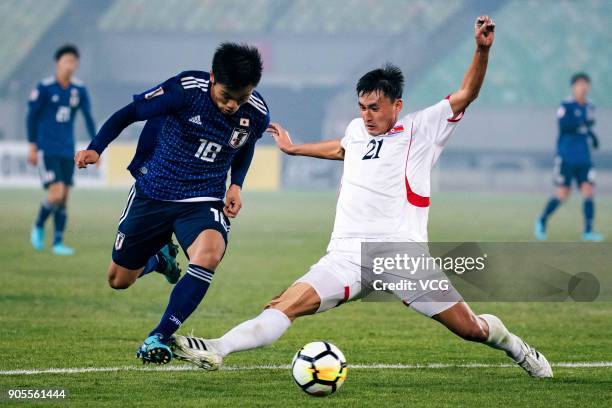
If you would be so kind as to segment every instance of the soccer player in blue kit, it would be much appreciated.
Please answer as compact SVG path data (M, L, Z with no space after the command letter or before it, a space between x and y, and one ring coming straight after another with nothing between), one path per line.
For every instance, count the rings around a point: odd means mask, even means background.
M190 261L187 272L178 282L171 293L167 308L160 321L137 351L137 356L145 362L164 364L172 359L171 336L195 310L203 298L226 249L230 223L228 218L235 218L242 206L241 189L252 159L256 143L267 129L270 119L268 108L261 95L254 90L262 75L262 59L256 47L223 42L217 49L213 57L211 72L189 71L182 72L150 90L135 96L132 102L113 114L102 127L87 149L76 154L75 160L79 169L97 162L104 149L129 125L137 121L147 120L139 139L135 155L128 168L136 180L120 219L108 274L109 285L115 289L125 289L141 277L152 271L162 272L171 283L178 280L176 256L171 239L173 232ZM226 193L226 182L229 171L232 176Z
M74 121L78 110L82 111L88 132L92 139L96 134L95 122L92 117L89 97L84 84L73 76L79 64L79 51L74 45L64 45L55 52L56 70L55 76L51 76L40 81L30 96L26 123L29 146L28 161L31 165L39 166L41 180L47 192L47 196L41 205L30 235L31 243L34 249L39 251L44 249L44 225L49 216L53 213L55 226L52 250L55 255L72 255L75 251L64 244L63 237L67 219L66 205L70 188L73 184L74 164L73 158L75 150Z
M546 231L548 219L553 213L569 196L571 189L572 181L575 179L583 197L584 231L582 237L583 241L603 241L603 236L593 230L595 209L593 196L595 171L592 163L589 145L589 139L594 149L598 149L599 141L593 130L595 122L594 115L595 107L586 99L592 85L589 76L584 73L578 73L572 76L571 83L573 97L563 101L557 113L559 125L559 136L557 142L557 151L555 159L554 181L557 186L556 194L549 199L541 215L535 222L535 237L539 240L547 240L547 235Z

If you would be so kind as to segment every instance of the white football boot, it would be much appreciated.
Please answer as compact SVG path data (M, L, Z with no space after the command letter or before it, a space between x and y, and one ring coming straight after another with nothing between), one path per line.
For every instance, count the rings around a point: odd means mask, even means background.
M176 335L176 334L172 336L172 341L171 345L173 354L175 358L189 362L205 370L210 371L218 370L222 363L223 357L210 344L207 340L199 337Z
M540 353L534 348L530 346L521 339L520 338L521 346L525 356L522 361L516 363L526 371L531 377L546 378L553 378L553 372L551 367L544 355Z

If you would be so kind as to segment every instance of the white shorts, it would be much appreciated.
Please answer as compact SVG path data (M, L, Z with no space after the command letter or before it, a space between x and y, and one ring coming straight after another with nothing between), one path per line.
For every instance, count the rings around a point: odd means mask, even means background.
M295 283L303 282L313 287L321 299L317 313L325 311L346 302L366 296L372 289L372 281L362 282L361 251L361 239L346 239L332 239L329 245L327 254L311 267L307 273L295 281ZM452 285L442 295L437 290L434 297L432 290L389 291L405 304L420 313L430 317L448 309L460 301L461 297ZM414 279L418 279L418 274Z

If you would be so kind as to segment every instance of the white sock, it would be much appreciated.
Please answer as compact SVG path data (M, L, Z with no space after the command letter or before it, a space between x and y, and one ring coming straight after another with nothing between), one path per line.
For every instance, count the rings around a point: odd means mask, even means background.
M265 310L258 316L250 320L244 322L233 328L220 338L209 341L212 346L223 356L234 352L247 350L264 346L271 344L281 337L290 326L292 321L282 312L276 309L271 308Z
M484 343L493 348L505 351L507 355L518 363L524 359L524 354L521 347L520 339L514 334L510 333L499 318L490 314L483 314L478 316L487 322L489 329L489 334L488 339Z

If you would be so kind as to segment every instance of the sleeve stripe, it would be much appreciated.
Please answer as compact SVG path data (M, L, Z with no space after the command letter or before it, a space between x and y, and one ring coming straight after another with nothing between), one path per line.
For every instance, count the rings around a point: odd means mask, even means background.
M181 80L181 84L185 90L186 89L198 88L204 92L208 91L209 82L211 81L198 78L192 76L188 76L186 77L182 77Z
M249 98L249 102L255 106L257 106L262 109L267 111L267 109L265 105L259 100L252 96Z
M208 84L209 82L209 80L198 78L191 76L187 76L189 77L183 77L181 78L181 82L190 81L195 81L199 82L203 84Z
M267 115L268 111L264 109L257 105L251 100L249 100L248 103L250 104L263 114L266 115Z
M184 89L190 89L195 88L199 89L203 92L207 92L208 91L208 87L206 85L206 87L199 85L189 85L187 86L183 86Z
M256 101L263 105L264 105L263 99L259 98L253 94L252 93L251 98L252 98Z
M182 82L183 87L184 86L193 85L204 86L208 86L208 84L204 84L194 81L184 81L186 82Z

